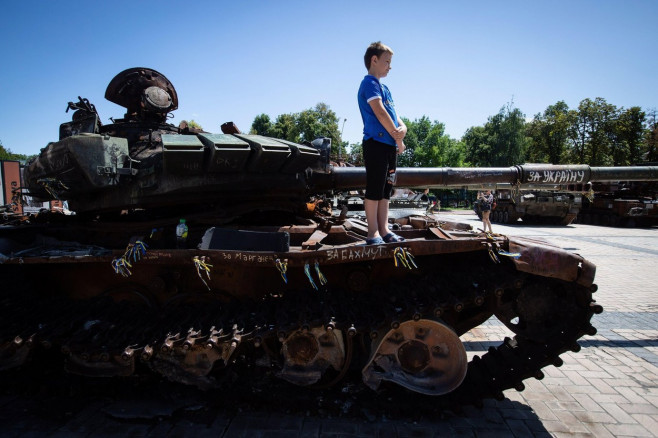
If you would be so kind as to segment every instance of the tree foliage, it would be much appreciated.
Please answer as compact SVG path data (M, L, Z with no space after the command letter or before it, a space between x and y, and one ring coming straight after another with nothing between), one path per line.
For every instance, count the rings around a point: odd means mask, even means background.
M526 135L530 141L526 154L526 161L530 162L559 164L563 162L568 147L569 133L569 129L573 122L573 113L569 111L568 105L564 101L560 101L555 104L548 107L543 114L537 114L531 122L526 125Z
M580 102L578 109L574 114L574 122L571 127L570 134L571 145L569 161L579 163L585 163L595 166L605 166L612 165L611 146L611 137L613 136L614 124L617 114L616 106L608 104L602 97L594 100L586 99Z
M269 116L265 114L258 115L254 120L251 127L250 133L280 138L299 143L312 141L317 138L322 137L329 137L332 141L332 150L335 152L342 141L338 126L338 118L334 111L325 103L318 103L315 107L304 110L298 113L286 114L278 115L274 123L272 124Z
M646 114L640 107L620 108L608 103L602 98L582 100L577 109L570 110L563 101L550 106L542 115L536 115L533 121L528 124L526 134L532 142L525 158L535 162L549 162L555 164L588 164L594 166L624 166L638 163L646 159L651 139L650 128L646 118Z
M649 116L646 122L646 128L644 134L644 140L645 150L640 152L643 160L651 162L658 162L658 115L656 109L649 110Z
M458 167L462 166L489 167L505 167L528 162L562 164L588 164L594 166L620 166L636 164L642 161L658 161L658 114L655 109L645 112L640 107L618 108L599 97L595 99L583 99L575 109L570 109L564 101L555 102L527 123L523 113L510 102L503 106L497 114L490 116L484 126L473 126L466 131L460 141L446 136L444 124L425 116L412 121L404 119L409 131L404 141L408 149L398 158L399 167ZM332 152L336 154L339 144L349 150L348 161L358 165L362 164L361 143L349 145L341 139L338 116L325 104L319 102L316 106L297 113L280 114L273 123L267 114L259 114L253 121L250 133L281 138L300 143L320 137L329 137L332 141Z
M303 111L299 114L298 125L302 141L311 141L319 137L327 137L331 139L334 146L339 145L341 140L338 125L338 118L335 113L325 103L318 103L314 108Z
M347 161L352 164L356 166L364 166L363 155L363 150L362 143L354 143L349 146L349 152L347 157Z
M187 122L189 127L193 129L199 130L203 130L202 126L199 123L192 119L188 122Z
M466 160L470 165L478 167L501 167L519 164L524 160L529 141L526 137L526 126L524 114L517 108L513 108L513 103L510 103L501 108L498 114L490 117L484 127L472 127L467 130L462 140L465 144L466 152Z
M404 141L406 148L405 152L398 158L398 166L403 167L458 167L463 165L465 154L464 144L449 137L445 132L445 125L437 121L431 122L427 115L413 121L402 118L408 130Z
M540 162L549 162L555 164L588 164L594 166L627 166L656 158L656 117L647 119L647 115L640 107L618 108L601 98L582 100L577 109L571 109L562 101L548 107L544 113L536 115L533 121L527 124L526 134L531 141L526 157L529 161Z
M297 119L295 114L280 114L277 118L268 135L273 137L280 138L295 142L300 142L300 132L297 123Z
M626 110L620 109L616 120L613 125L611 140L613 166L621 166L642 162L642 144L644 136L644 125L646 118L646 113L642 111L640 107L632 107Z
M35 155L27 156L29 155L19 154L14 153L9 149L4 147L1 140L0 143L0 160L8 160L26 162Z
M261 114L257 115L251 125L250 134L260 135L267 136L272 136L271 132L272 130L272 124L270 118L267 114Z

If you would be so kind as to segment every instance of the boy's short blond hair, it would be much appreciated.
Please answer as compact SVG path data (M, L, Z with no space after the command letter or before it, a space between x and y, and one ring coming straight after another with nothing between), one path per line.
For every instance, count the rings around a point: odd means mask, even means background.
M373 54L379 58L383 53L390 53L392 56L394 53L392 49L379 41L370 44L370 46L368 47L364 56L364 62L367 70L371 69L370 68L371 61Z

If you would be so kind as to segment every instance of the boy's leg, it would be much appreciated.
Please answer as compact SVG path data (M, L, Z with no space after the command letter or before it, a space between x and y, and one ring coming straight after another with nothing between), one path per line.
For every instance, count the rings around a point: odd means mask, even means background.
M387 173L388 166L388 162L386 154L386 146L372 139L363 141L363 153L366 170L366 189L364 203L364 207L368 228L368 238L383 237L378 235L379 227L379 206L384 195L383 190Z
M378 216L379 232L382 238L389 234L388 226L389 208L390 198L392 194L395 183L395 174L397 166L397 153L395 148L389 148L385 151L385 157L387 165L386 168L386 178L383 189L383 198L380 202L378 210Z
M381 237L385 236L389 233L388 228L389 204L389 199L383 199L379 201L377 211L377 216L378 230Z
M375 200L371 200L366 198L364 201L364 207L368 229L368 239L373 238L378 236L377 232L379 228L378 221L379 214L378 213L380 201Z

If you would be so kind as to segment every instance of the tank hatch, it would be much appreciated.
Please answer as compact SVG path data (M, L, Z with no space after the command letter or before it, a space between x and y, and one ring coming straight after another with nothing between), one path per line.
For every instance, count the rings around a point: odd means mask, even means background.
M113 78L107 88L105 94L106 99L127 109L126 118L143 120L152 119L166 119L166 114L178 108L178 100L176 91L173 85L164 75L150 68L137 67L124 70Z

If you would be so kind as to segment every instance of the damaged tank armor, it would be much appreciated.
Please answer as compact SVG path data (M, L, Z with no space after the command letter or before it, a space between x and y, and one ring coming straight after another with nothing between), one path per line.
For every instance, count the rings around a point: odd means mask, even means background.
M125 376L150 370L171 380L204 388L214 388L227 373L248 374L250 381L277 377L292 384L312 388L337 386L345 381L361 381L374 391L399 386L446 403L470 403L501 395L508 388L524 389L524 379L543 377L542 367L562 364L561 353L579 350L578 339L597 332L589 320L603 308L593 301L595 266L582 257L540 241L472 231L468 225L441 222L422 216L397 219L404 242L365 247L366 226L358 220L332 215L328 194L365 185L365 169L330 166L328 139L305 144L241 133L229 122L218 135L167 124L168 115L179 106L175 89L163 75L149 68L132 68L117 75L107 88L105 98L128 109L124 118L103 126L93 105L84 99L73 105L73 120L60 126L60 140L49 144L24 170L25 193L35 197L66 200L75 215L39 214L24 225L0 227L2 314L0 321L0 369L18 368L38 352L62 352L66 371L87 376ZM656 179L656 168L592 168L580 165L545 168L397 169L397 184L406 187L441 187L473 183L541 183L545 170L584 180L627 179ZM460 336L495 316L516 335L469 362ZM176 249L175 227L184 216L189 227L188 249Z

